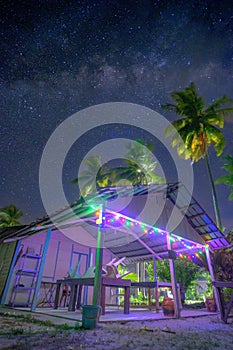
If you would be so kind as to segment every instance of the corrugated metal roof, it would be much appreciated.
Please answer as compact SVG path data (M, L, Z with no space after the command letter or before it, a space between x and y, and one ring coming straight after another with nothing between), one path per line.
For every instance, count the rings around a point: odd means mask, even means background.
M6 235L4 235L4 239L10 240L21 239L45 230L50 228L54 231L57 227L64 228L81 225L89 234L96 238L97 234L96 225L96 205L103 202L110 202L117 197L131 197L144 196L149 193L162 194L178 207L180 211L186 218L189 224L186 228L181 222L180 235L185 237L185 231L189 231L186 237L196 242L196 238L199 237L199 243L207 243L214 249L230 245L211 219L193 197L188 192L184 186L178 183L173 184L157 184L146 186L138 186L107 188L103 188L98 192L86 198L75 202L69 206L58 211L49 216L44 217L16 231L13 231ZM127 227L118 221L111 222L111 218L117 213L106 208L106 218L104 232L104 246L110 250L119 257L126 257L131 260L144 257L146 260L149 256L168 257L166 234L162 235L161 232L154 231L150 236L150 230L153 226L143 223L148 232L145 234L141 231L139 225L133 224ZM186 252L182 242L177 241L172 243L172 249L178 252ZM179 190L179 200L177 203L177 194ZM131 216L127 218L131 221ZM185 249L190 252L189 248Z

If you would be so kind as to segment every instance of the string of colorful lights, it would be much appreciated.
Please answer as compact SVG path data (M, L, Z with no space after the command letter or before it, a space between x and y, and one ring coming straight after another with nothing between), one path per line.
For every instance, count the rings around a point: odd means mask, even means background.
M172 249L176 249L176 255L178 258L190 260L196 262L197 260L202 261L205 256L205 250L208 249L208 245L201 244L190 240L173 233L167 231L163 229L146 224L139 221L133 218L131 218L123 214L120 214L110 210L106 210L104 213L102 209L99 209L96 213L96 224L103 228L112 227L116 228L121 226L132 229L139 230L143 233L149 236L160 235L165 237L169 237L170 241L172 245Z

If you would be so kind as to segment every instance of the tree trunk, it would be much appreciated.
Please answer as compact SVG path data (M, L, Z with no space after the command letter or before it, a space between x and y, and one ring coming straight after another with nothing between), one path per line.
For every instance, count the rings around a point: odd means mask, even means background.
M208 171L210 181L211 185L212 192L212 196L214 208L214 210L216 221L217 227L221 230L222 230L222 226L220 214L217 197L214 180L212 174L209 159L208 153L207 151L205 158Z

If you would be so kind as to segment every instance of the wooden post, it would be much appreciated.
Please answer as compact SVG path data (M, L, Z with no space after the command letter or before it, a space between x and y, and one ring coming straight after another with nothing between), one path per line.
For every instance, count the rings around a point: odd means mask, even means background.
M97 240L96 253L96 257L94 283L93 301L92 302L93 305L100 305L101 300L102 282L102 269L103 253L103 249L102 245L103 241L102 235L101 228L104 225L103 220L105 220L104 215L105 215L104 211L104 207L105 206L101 205L99 217L96 222L98 225L98 233Z
M86 270L90 267L92 266L92 248L89 248L86 264ZM84 295L83 299L85 306L88 302L88 286L84 286Z
M208 267L210 274L212 282L214 282L215 281L213 269L211 262L209 248L206 244L205 248L207 261ZM218 293L217 289L215 285L213 285L214 296L215 298L217 309L219 312L221 309L220 302Z
M96 257L94 282L93 302L91 303L94 305L100 305L101 294L102 280L102 265L103 253L103 249L101 246L102 239L101 236L101 230L99 226L98 229L98 234L96 252Z
M143 261L139 263L140 265L140 281L143 282L145 281L145 265ZM146 293L145 288L143 288L139 290L141 291L144 298L146 297Z
M174 300L174 309L176 318L180 318L180 310L179 299L178 294L176 277L174 260L170 258L169 257L170 274L171 278L172 288ZM171 245L170 236L171 235L167 234L167 246L168 250L171 250Z
M37 299L41 283L44 267L47 253L51 235L51 229L49 229L47 233L44 245L41 261L37 278L36 285L34 293L32 302L31 311L35 311L37 303Z
M155 304L156 312L159 312L159 300L158 285L155 289L154 287L155 297ZM154 277L154 281L157 281L157 268L156 263L157 261L155 256L153 256L153 260L154 266L153 264L154 269L153 267Z
M0 302L0 304L5 304L6 302L7 295L10 287L11 281L14 271L14 267L16 263L19 252L20 251L21 243L19 240L16 244L16 242L9 243L11 244L15 244L16 245L14 253L11 264L9 272L6 280L5 287L3 291L2 296Z

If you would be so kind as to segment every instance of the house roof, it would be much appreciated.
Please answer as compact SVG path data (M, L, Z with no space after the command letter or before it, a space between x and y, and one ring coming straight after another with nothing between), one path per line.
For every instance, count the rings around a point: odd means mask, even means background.
M146 186L117 187L101 188L97 193L75 202L69 206L58 211L49 216L44 217L19 230L5 234L0 236L4 241L24 239L29 236L48 229L70 231L69 235L73 239L78 240L77 231L77 227L82 227L90 237L97 239L97 229L96 220L99 215L95 212L101 203L106 203L105 214L105 224L102 230L104 237L104 246L109 249L112 253L119 257L125 257L130 261L154 256L158 258L168 257L167 240L167 231L162 227L166 227L168 217L171 210L176 209L176 215L181 215L182 219L175 232L170 232L171 244L171 250L179 254L187 254L191 252L197 255L203 248L204 244L208 244L213 249L218 249L229 245L222 232L218 229L213 221L182 184L178 183L172 184L157 184ZM137 215L138 206L148 194L152 194L159 201L163 199L166 203L166 207L167 211L163 211L156 223L150 224L134 219ZM110 208L116 198L123 201L130 198L130 205L119 212ZM147 210L154 210L156 207L156 202ZM72 228L76 228L74 235L72 237Z

